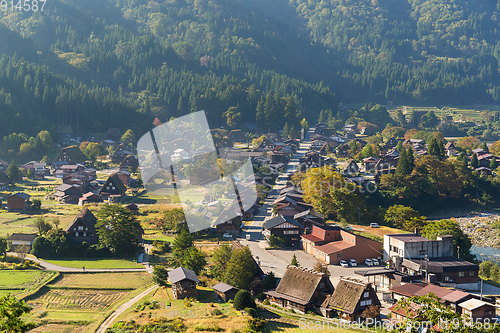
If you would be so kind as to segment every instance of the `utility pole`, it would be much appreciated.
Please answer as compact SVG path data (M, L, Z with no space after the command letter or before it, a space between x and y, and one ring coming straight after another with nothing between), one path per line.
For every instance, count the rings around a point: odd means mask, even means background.
M460 256L460 251L459 253L460 249L460 246L457 246L457 256L459 260Z
M480 299L482 302L483 298L483 266L482 264L483 262L480 263L481 271L481 280L480 295ZM483 256L483 254L480 255Z
M360 225L360 207L358 207L357 211L358 209L358 225Z

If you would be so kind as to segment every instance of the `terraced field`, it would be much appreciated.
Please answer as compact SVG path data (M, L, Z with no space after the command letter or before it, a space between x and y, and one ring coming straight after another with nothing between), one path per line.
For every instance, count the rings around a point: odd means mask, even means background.
M102 320L119 304L125 300L139 293L139 290L144 288L151 284L151 274L144 272L118 273L63 273L53 281L40 289L36 294L27 298L28 304L34 307L28 319L42 324L40 332L94 332Z

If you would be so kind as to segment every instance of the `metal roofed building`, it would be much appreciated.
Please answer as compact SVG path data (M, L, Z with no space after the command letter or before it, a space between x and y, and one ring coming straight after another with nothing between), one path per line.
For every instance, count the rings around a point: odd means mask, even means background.
M436 240L431 240L421 236L419 233L409 233L407 234L400 234L384 235L384 261L389 261L389 265L399 271L412 275L421 274L426 282L437 283L442 286L467 290L479 290L478 265L453 257L453 236L448 235L438 236Z
M193 297L196 298L198 297L198 293L196 288L196 284L200 282L196 275L194 271L187 269L183 267L179 267L168 272L169 279L172 285L172 292L175 299L181 299Z

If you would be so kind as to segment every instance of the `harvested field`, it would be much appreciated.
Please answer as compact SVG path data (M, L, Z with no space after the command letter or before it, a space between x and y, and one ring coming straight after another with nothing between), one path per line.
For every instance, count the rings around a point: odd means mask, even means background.
M103 310L109 307L116 302L128 295L129 291L98 290L96 291L76 290L48 289L45 293L36 299L34 303L46 303L46 309L86 309Z

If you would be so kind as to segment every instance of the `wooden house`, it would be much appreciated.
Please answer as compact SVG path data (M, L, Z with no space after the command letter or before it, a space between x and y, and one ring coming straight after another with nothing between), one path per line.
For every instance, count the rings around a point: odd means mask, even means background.
M82 206L86 204L103 202L102 198L98 195L92 192L89 192L84 194L79 198L78 205L81 206Z
M135 172L139 166L139 163L137 159L134 155L127 155L121 163L119 167L120 170L123 171L127 171L132 170L132 172Z
M379 159L373 157L369 157L364 159L363 158L363 162L365 170L366 171L374 170L379 160Z
M445 146L445 151L447 156L453 156L457 154L457 150L454 143L452 142L448 142Z
M390 317L394 322L402 323L408 320L414 320L421 319L422 316L419 315L419 311L422 306L411 301L408 306L403 306L397 303L392 305L388 310L391 311Z
M116 141L120 140L120 139L122 135L121 131L117 128L109 128L105 135L106 139Z
M219 300L226 302L234 298L239 289L227 284L221 282L211 288L215 291L216 298Z
M132 154L132 153L129 149L129 147L124 143L122 143L118 145L118 146L110 157L112 162L115 163L119 163L123 162L126 157Z
M267 300L282 307L292 309L300 313L305 313L313 308L319 303L334 292L334 288L327 274L317 272L311 269L305 269L300 267L288 266L276 289L265 293Z
M85 241L90 244L98 243L98 236L96 231L95 226L97 222L97 218L93 214L88 208L84 208L74 219L70 225L66 229L68 234L68 238L74 243L81 243Z
M29 210L31 206L30 195L25 193L18 192L7 197L7 203L8 211L10 212L15 211L24 213Z
M24 253L28 253L31 251L31 247L33 243L37 236L37 234L28 234L18 233L14 233L7 239L11 242L12 246L11 247L12 251L21 250L21 247L24 247Z
M231 141L234 142L246 142L247 138L245 133L240 129L235 129L230 132L228 136Z
M301 224L291 218L281 215L275 217L265 221L263 226L265 230L263 234L268 238L272 235L279 237L283 237L288 245L293 246L298 246L300 243L300 236L303 232L304 228Z
M370 306L380 306L381 304L374 289L370 283L366 283L358 280L345 277L341 277L340 280L331 296L326 298L320 308L325 317L336 317L338 316L342 319L354 321L361 317L362 312Z
M71 146L63 148L61 150L57 157L55 158L54 162L67 162L70 164L76 165L77 163L81 164L85 162L87 158L86 157L79 148L79 147L75 145L76 146Z
M168 274L172 287L172 293L174 298L177 299L192 298L190 297L196 298L198 297L198 293L196 288L196 284L200 282L196 275L194 271L187 269L183 267L179 267L168 272Z
M103 186L101 188L99 192L99 194L103 199L107 199L111 196L117 196L121 197L125 195L126 189L125 185L123 183L117 173L113 173L115 174L110 175Z
M81 197L81 190L82 190L81 186L75 185L63 184L55 188L56 192L54 195L55 199L60 203L76 203L78 202L80 197Z
M311 209L309 209L302 212L298 213L293 216L294 221L295 220L299 223L304 227L305 233L310 233L312 230L314 225L320 226L324 224L324 215L317 212Z
M495 305L486 302L481 300L475 299L470 299L457 305L462 309L462 315L468 318L474 322L483 321L487 320L489 322L494 322L495 315L496 309Z
M354 160L355 159L350 159L347 161L347 165L344 168L342 172L344 174L351 175L356 174L360 172L360 169L358 165Z

